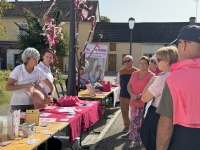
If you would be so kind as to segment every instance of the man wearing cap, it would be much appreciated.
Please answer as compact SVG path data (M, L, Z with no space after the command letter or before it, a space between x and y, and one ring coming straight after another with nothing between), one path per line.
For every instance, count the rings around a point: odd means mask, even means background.
M200 26L192 25L188 25L181 29L177 39L170 44L177 44L178 50L179 62L172 65L170 70L171 74L166 78L166 82L160 103L157 109L157 113L161 114L158 126L156 144L157 150L199 150L200 148L199 139L200 141L200 119L199 115L200 103L200 81L198 78L200 74Z
M122 116L124 123L124 128L122 132L124 133L128 133L129 129L130 122L129 115L129 109L130 95L127 90L127 85L131 76L134 71L139 70L135 67L133 67L133 59L131 55L126 55L123 59L124 67L119 70L117 76L117 82L120 86L120 95L119 100L120 98L120 104L122 115ZM128 136L127 137L128 139Z

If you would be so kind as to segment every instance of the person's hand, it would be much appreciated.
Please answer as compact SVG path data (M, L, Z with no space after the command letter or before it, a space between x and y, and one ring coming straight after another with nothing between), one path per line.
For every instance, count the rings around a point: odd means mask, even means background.
M31 82L28 84L27 85L28 90L29 89L33 87L35 88L36 84Z
M135 96L138 97L135 99L138 99L142 97L142 94L141 93Z
M53 97L52 96L48 96L45 101L46 104L51 104L49 103L53 102Z
M135 94L133 92L132 94L130 94L132 102L133 100L134 102L137 98Z

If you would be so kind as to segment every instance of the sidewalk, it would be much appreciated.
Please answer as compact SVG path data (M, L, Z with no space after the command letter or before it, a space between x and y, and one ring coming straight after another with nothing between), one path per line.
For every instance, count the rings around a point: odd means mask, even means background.
M90 150L129 150L129 145L130 145L132 141L130 140L124 140L120 137L125 134L121 132L123 129L123 122L121 112L116 117L116 118L114 122L110 127L101 141L90 147ZM133 150L139 150L143 147L138 147L140 148L136 148Z

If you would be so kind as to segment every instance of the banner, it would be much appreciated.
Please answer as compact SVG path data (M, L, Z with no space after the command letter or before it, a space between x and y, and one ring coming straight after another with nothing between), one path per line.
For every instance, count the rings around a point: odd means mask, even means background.
M103 80L104 78L105 67L106 63L107 53L107 45L99 45L99 46L95 48L95 50L90 57L91 58L87 61L89 62L85 62L85 77L89 80L90 80L92 84L93 84L99 80ZM85 60L90 55L95 46L95 44L88 44L85 50Z

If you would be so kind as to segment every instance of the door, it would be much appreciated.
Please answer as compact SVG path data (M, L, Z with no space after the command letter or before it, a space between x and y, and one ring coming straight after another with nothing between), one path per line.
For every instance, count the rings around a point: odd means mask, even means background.
M109 54L108 63L108 71L116 71L116 60L117 54Z

